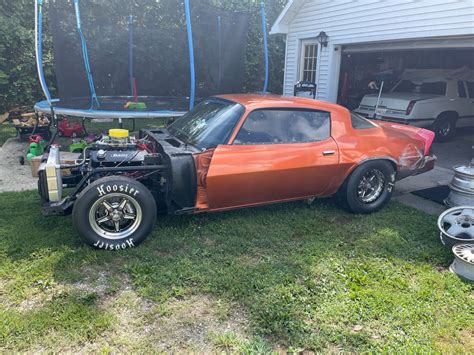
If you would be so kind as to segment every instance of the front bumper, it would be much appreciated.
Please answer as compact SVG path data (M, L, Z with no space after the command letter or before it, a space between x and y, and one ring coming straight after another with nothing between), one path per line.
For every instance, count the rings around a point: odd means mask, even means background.
M40 196L41 200L41 211L43 215L48 216L66 215L72 213L73 201L69 198L65 198L57 202L53 202L49 200L48 185L46 174L43 166L42 170L41 167L38 172L38 192Z
M61 201L57 202L50 202L42 203L41 210L42 214L45 216L58 216L71 214L74 202L67 198L66 198Z

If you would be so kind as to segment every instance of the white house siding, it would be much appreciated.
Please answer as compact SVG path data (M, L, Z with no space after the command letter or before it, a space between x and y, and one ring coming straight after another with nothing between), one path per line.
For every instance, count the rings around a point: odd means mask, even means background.
M289 95L293 94L293 87L299 78L299 56L301 40L316 37L320 31L325 31L329 37L329 44L320 52L318 66L319 72L317 76L318 90L317 95L320 100L336 101L341 51L341 45L387 41L395 41L413 39L474 35L474 0L360 0L356 1L340 0L306 0L297 13L288 25L286 60L286 68L284 82L284 94Z

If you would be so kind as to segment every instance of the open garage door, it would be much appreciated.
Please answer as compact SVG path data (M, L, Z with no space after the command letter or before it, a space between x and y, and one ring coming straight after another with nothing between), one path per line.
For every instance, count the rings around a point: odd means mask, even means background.
M463 67L474 69L474 37L446 37L427 40L425 39L358 44L343 46L338 97L338 103L352 109L358 107L361 100L364 95L378 92L377 83L384 81L384 92L390 91L399 80L405 69L457 69Z

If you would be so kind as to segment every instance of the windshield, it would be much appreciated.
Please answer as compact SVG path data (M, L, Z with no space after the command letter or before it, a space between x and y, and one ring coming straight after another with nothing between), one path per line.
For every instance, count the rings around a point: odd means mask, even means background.
M168 127L168 131L179 139L186 143L194 145L202 149L207 149L215 147L220 144L226 144L237 122L245 111L242 105L229 101L218 99L209 99L202 102L189 112L183 116L179 118Z
M445 95L446 91L446 86L447 86L446 82L435 82L415 83L410 80L402 80L393 88L392 92L403 92L428 94L439 95Z

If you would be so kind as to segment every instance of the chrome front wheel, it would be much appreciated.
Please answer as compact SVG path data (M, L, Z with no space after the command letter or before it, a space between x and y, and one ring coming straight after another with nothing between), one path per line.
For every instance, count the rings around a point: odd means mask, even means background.
M98 249L109 250L119 250L137 246L151 233L156 222L157 211L155 198L146 186L135 180L120 176L112 176L99 179L93 182L82 191L75 202L72 215L75 228L86 243Z
M132 197L128 195L120 193L114 193L103 196L94 203L89 212L89 222L93 230L100 236L106 239L115 240L125 238L131 236L138 228L142 220L142 210L138 202Z

